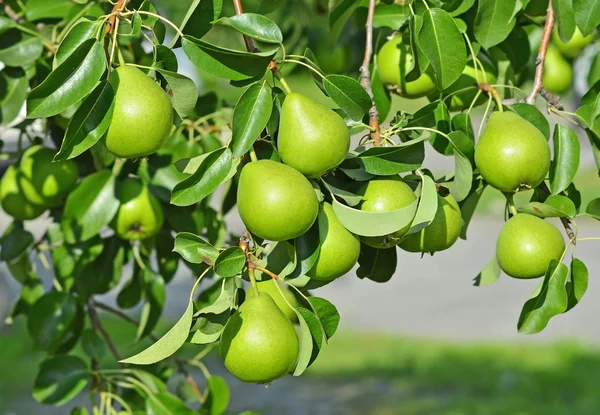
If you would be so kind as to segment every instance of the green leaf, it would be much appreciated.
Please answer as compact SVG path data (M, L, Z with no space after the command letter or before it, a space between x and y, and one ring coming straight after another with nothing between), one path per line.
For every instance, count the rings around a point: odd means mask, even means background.
M136 336L136 341L138 341L151 333L158 322L163 309L166 297L165 284L161 276L147 267L143 272L144 277L143 281L144 303L142 307L140 319Z
M588 204L586 208L586 214L587 214L594 218L598 220L600 220L600 198L596 198L596 199L591 200Z
M147 395L146 404L146 415L197 415L197 412L190 409L179 399L173 395L167 392L159 392L161 393Z
M459 204L462 220L462 224L460 238L466 241L467 237L467 231L474 214L477 208L480 199L485 189L485 185L482 185L482 181L483 180L479 179L474 181L472 189L470 195Z
M312 346L311 355L307 367L311 365L318 356L321 349L323 343L323 339L324 335L322 326L319 321L317 317L309 310L305 308L301 307L296 307L295 311L302 316L302 318L307 325L312 339Z
M580 302L588 287L588 275L589 277L588 269L582 261L576 258L572 258L569 276L566 285L566 289L568 297L568 305L565 311L566 312L570 310Z
M219 18L223 7L223 0L192 0L187 12L180 27L181 27L183 33L194 37L198 39L202 38L213 26L213 22ZM171 48L175 46L179 39L177 34L170 43L169 48Z
M431 177L427 176L422 176L421 193L418 207L410 228L406 234L409 235L418 232L429 225L433 220L437 212L438 204L438 196L435 183Z
M222 415L227 409L230 398L230 391L227 382L222 377L213 375L207 379L208 396L206 396L206 400L202 407L203 409L207 409L210 415Z
M564 42L568 42L572 37L576 27L575 16L573 8L573 0L552 0L552 4L559 35Z
M13 261L19 258L34 242L34 237L30 232L24 229L22 224L13 222L7 228L0 240L0 261Z
M299 337L299 353L297 362L292 374L295 376L300 376L306 369L310 363L313 351L313 338L308 324L303 315L295 308L294 310L298 318L300 329L297 333Z
M362 202L363 197L350 192L343 189L338 188L329 183L326 183L328 190L336 196L343 200L347 205L351 206L355 206Z
M73 116L68 126L59 152L55 156L53 160L58 161L70 159L78 156L96 144L108 129L111 122L114 108L114 92L111 85L107 81L102 81L96 88L83 102Z
M283 43L283 38L282 34L277 24L267 17L259 14L249 13L245 13L228 17L222 17L214 23L226 26L230 26L242 34L262 42L271 43Z
M576 207L572 200L565 196L559 195L552 195L547 198L544 203L536 202L531 202L518 208L518 212L531 214L541 218L556 217L564 217L573 218L576 214Z
M37 275L30 273L25 277L27 278L18 279L22 286L18 299L9 316L14 319L17 316L21 314L27 314L38 299L44 295L45 291L43 284ZM24 260L28 262L25 255L20 260ZM15 275L13 270L11 267L11 272Z
M455 166L455 177L450 189L451 193L455 199L459 202L465 199L469 194L472 186L473 176L473 168L470 160L460 150L457 143L460 142L470 142L467 136L461 131L456 131L449 134L448 137L454 148Z
M600 25L600 0L573 0L573 8L575 11L575 21L582 34L585 36L592 34L596 28Z
M100 230L109 224L117 212L120 203L116 195L115 186L115 179L110 171L105 170L86 176L69 195L66 202L61 223L62 230L65 234L65 239L70 243L87 240L98 234Z
M60 113L86 96L93 90L106 68L106 57L101 43L94 39L89 39L84 42L39 85L30 92L27 101L28 118L48 117Z
M437 85L439 90L445 89L454 83L461 75L466 65L466 47L462 36L454 20L448 13L441 9L434 8L427 11L423 14L423 24L418 33L418 45L429 61L435 72Z
M33 397L40 403L60 406L68 402L81 392L88 384L91 378L86 365L80 358L74 356L62 355L46 359L40 364L40 368L36 378L33 390Z
M56 52L53 62L53 69L55 69L62 63L85 41L93 38L100 24L100 20L92 20L86 17L83 17L73 25L61 42Z
M430 139L424 137L409 141L393 147L373 147L364 152L359 154L358 158L363 166L365 171L373 175L395 175L402 173L409 172L420 168L424 160L425 153L423 141Z
M227 148L221 148L209 154L202 162L194 174L180 182L174 187L171 198L171 203L177 206L188 206L199 202L216 190L216 188L226 180L230 173L233 163L231 150Z
M265 73L270 62L278 49L273 49L266 52L251 53L220 47L199 39L188 36L184 36L182 42L183 50L192 63L203 70L216 77L239 81L254 78Z
M28 86L28 81L25 72L19 68L10 68L6 67L0 73L0 125L7 125L16 119L20 112L26 99Z
M224 278L219 280L207 289L203 291L196 301L198 311L194 314L197 316L211 314L217 315L229 310L233 304L233 297L237 287L235 279L231 278Z
M417 209L418 201L416 200L404 208L388 212L369 212L363 211L346 206L334 199L333 202L333 208L336 215L344 227L354 234L364 236L381 236L393 233L401 229L410 224L414 217Z
M534 292L532 296L525 304L521 313L518 324L519 333L532 334L541 332L547 326L549 319L566 311L568 306L568 297L565 285L568 275L569 269L566 265L555 260L552 260L548 267L544 279Z
M133 271L130 279L123 287L119 293L116 300L118 306L125 309L134 307L141 301L143 293L142 288L142 271L137 262L134 262Z
M331 99L352 119L356 121L362 120L363 116L367 114L372 105L372 102L368 94L359 82L347 76L339 75L327 75L323 80L323 87Z
M328 46L332 46L336 44L338 38L349 18L360 5L363 0L337 0L335 1L329 1L329 33L326 40Z
M572 129L565 125L558 123L555 128L553 137L554 149L554 158L552 161L550 169L550 187L554 195L558 194L566 189L572 182L579 168L580 154L580 143L577 135Z
M475 38L484 48L488 49L504 41L514 28L516 21L514 14L517 0L479 0L476 18L474 24L474 32Z
M390 4L380 3L376 5L373 21L374 28L386 27L395 30L400 27L408 18L410 14L406 12L407 7L396 3Z
M196 344L210 344L215 342L219 339L230 316L229 309L226 310L226 311L220 314L205 314L198 318L197 322L193 329L195 330L192 336L188 341L189 343Z
M24 33L15 28L5 31L0 38L0 61L6 66L19 67L17 66L27 67L37 60L42 54L44 47L40 38Z
M513 111L532 124L539 130L543 133L547 140L551 139L550 138L550 126L547 119L538 108L532 105L524 103L517 103L510 107Z
M340 319L339 313L333 304L327 300L319 297L308 297L308 300L319 320L328 339L334 335L338 327Z
M183 119L189 115L193 111L198 99L198 90L193 80L179 73L160 68L155 68L156 71L164 78L168 85L167 93L177 114Z
M108 354L108 350L107 345L102 337L93 330L88 328L83 331L81 338L81 344L82 348L87 355L91 358L100 361Z
M490 285L498 280L501 274L501 269L497 259L496 255L494 254L490 261L486 265L474 279L474 286L485 286Z
M178 253L187 261L196 264L205 263L209 265L214 264L219 254L218 250L209 243L200 237L191 233L183 232L176 235L173 251Z
M237 246L232 246L221 252L215 261L214 266L214 270L216 274L222 277L232 277L241 274L243 268L246 262L246 258L242 249Z
M397 251L396 247L385 249L379 249L373 248L364 244L361 244L361 252L358 261L359 267L356 272L358 277L362 279L366 278L379 283L383 283L389 281L396 271L397 263Z
M124 243L120 238L114 236L100 241L103 246L101 254L86 266L76 278L76 283L77 292L85 298L95 294L105 294L113 288L119 283L122 276L123 268L128 244Z
M68 13L75 5L73 1L69 0L54 0L50 1L44 0L28 0L26 9L25 10L27 19L31 21L52 18L62 18L66 17Z
M273 108L272 89L265 80L248 88L242 95L238 101L233 111L231 147L232 154L234 158L240 157L251 149L254 143L266 126L271 116Z
M193 303L191 299L183 315L178 321L166 334L153 344L141 352L133 356L121 361L121 363L127 363L139 365L149 365L164 360L176 352L185 342L188 336L192 322L193 310Z
M16 22L15 22L11 19L8 17L4 16L0 16L0 34L1 34L12 28L16 27Z

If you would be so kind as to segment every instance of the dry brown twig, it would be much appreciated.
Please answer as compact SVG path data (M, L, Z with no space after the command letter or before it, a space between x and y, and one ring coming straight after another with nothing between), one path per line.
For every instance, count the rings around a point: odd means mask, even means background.
M372 106L369 111L369 126L371 130L370 137L376 147L381 145L380 127L379 114L374 101L374 98L371 86L371 76L369 67L373 53L373 21L376 2L375 0L370 0L366 24L366 41L364 58L360 70L360 82L371 98Z

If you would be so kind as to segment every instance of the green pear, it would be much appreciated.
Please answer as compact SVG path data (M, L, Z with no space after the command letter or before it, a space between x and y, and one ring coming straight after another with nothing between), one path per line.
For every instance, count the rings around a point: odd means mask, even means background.
M399 247L404 250L410 252L432 253L446 250L452 246L457 240L460 234L462 223L461 211L456 201L452 195L449 194L444 197L438 196L438 207L434 219L428 226L416 233L407 236L400 242Z
M223 331L220 342L220 354L226 367L235 377L244 382L267 383L284 376L294 368L299 352L299 341L293 325L275 303L269 294L263 292L256 297L249 297L229 319Z
M298 318L293 308L294 308L300 305L294 294L283 284L278 283L276 280L271 279L257 282L259 292L269 294L275 303L288 319L292 322L297 322ZM250 286L246 293L247 298L254 297L254 291Z
M591 65L587 78L588 83L588 87L591 87L600 80L600 53L597 53L594 57L592 61Z
M144 157L156 152L169 137L173 121L173 109L169 98L165 91L161 88L150 78L137 68L130 66L120 66L110 74L110 82L115 92L114 110L109 128L106 135L106 148L118 157L129 158Z
M556 94L560 94L566 91L571 86L573 79L573 70L571 64L563 58L563 57L556 47L550 46L547 51L544 67L543 78L543 84L546 89L552 93Z
M46 208L42 206L35 205L28 200L20 185L20 177L22 174L16 165L9 166L0 180L0 204L5 212L16 220L22 221L35 219L45 212Z
M350 133L342 117L333 111L305 96L295 93L291 93L286 96L281 111L278 139L278 149L282 161L308 177L315 178L338 166L345 158L348 152L350 144Z
M525 13L531 16L543 16L547 14L548 3L549 4L548 0L531 0L527 5L525 9Z
M411 188L398 176L383 176L372 179L366 183L356 193L364 198L359 206L360 210L371 212L388 212L400 209L409 205L417 199ZM361 237L362 242L374 248L383 249L395 246L400 238L410 229L410 224L405 227L389 235L374 237Z
M238 210L242 220L250 232L264 239L278 241L293 239L305 233L314 223L318 214L318 200L311 184L305 177L292 167L270 160L260 160L243 166L238 185L237 198Z
M320 67L325 73L332 74L342 74L347 72L352 59L352 47L350 43L343 45L339 45L332 48L325 42L319 41L315 47L314 52Z
M593 34L584 37L580 30L576 27L572 37L568 42L563 42L558 33L558 30L554 30L552 39L554 44L564 56L570 58L574 58L578 56L586 46L593 42L594 38Z
M53 162L55 153L53 150L37 145L29 148L25 151L19 165L22 174L20 182L21 187L28 200L32 203L46 207L53 207L58 205L67 193L71 191L76 185L79 175L78 165L72 160Z
M451 111L461 111L470 107L478 92L477 83L484 83L484 74L479 66L476 72L472 63L465 67L462 74L459 79L443 92L443 96L446 97L453 94L451 98L445 101ZM497 78L496 71L491 63L486 60L481 59L485 72L485 78L488 84L495 84ZM488 98L486 94L481 93L474 105L475 107L487 102ZM462 92L456 92L463 90Z
M148 188L141 180L134 178L127 178L119 184L119 195L120 205L116 215L111 225L120 238L130 240L140 240L148 238L157 234L160 230L164 221L164 213L159 201L150 192Z
M384 84L396 87L399 94L404 97L409 98L417 98L429 95L436 90L436 85L432 75L429 70L420 75L417 79L410 81L406 81L405 77L413 67L413 57L402 44L402 40L400 35L384 43L377 56L377 62L378 74L381 80Z
M496 256L501 269L509 276L523 279L536 278L544 275L551 259L560 260L565 248L565 242L559 230L551 224L533 215L520 213L508 220L503 227L498 237L496 251Z
M544 180L549 170L551 158L549 146L543 134L532 124L514 112L493 112L483 132L479 138L475 150L475 159L477 167L483 178L493 187L504 192L514 192L524 189L535 188Z
M323 203L318 216L318 221L321 247L317 261L307 274L311 278L320 281L331 281L348 273L357 262L360 254L360 241L358 237L350 232L344 227L335 214L330 203Z

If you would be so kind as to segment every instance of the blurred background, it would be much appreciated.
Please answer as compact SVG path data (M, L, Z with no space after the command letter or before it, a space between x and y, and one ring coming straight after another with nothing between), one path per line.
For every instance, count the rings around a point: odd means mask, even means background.
M539 281L516 280L503 276L492 286L474 287L473 280L494 254L496 238L504 220L504 197L489 187L480 202L466 240L460 240L450 251L424 257L399 251L399 268L391 281L383 285L367 280L359 280L353 272L320 289L318 295L328 299L338 308L341 316L340 330L313 366L300 378L287 377L267 387L243 384L227 374L216 355L207 361L211 372L225 377L232 388L231 414L249 408L265 415L295 414L299 415L486 414L600 414L600 402L596 379L600 378L600 285L594 280L600 269L600 242L582 242L576 248L577 256L585 262L590 272L589 288L583 300L574 310L553 319L543 333L534 336L518 335L516 325L523 303L529 298ZM34 349L22 321L4 321L22 287L10 276L4 265L0 265L0 415L69 414L69 407L48 407L37 404L29 395L40 358ZM360 30L346 29L335 46L326 43L327 21L326 10L320 15L305 13L300 5L292 26L274 16L292 43L289 49L302 52L307 45L313 48L327 71L357 74L364 46ZM582 206L600 195L600 181L587 138L582 134L581 168L575 183L582 194ZM192 285L192 275L180 266L180 271L169 286L163 318L165 322L178 319L187 304L186 298ZM195 69L180 53L180 71L196 80L200 95L218 90L220 97L234 104L240 91ZM586 89L589 66L598 48L594 44L575 63L575 87L561 100L568 110L574 110ZM305 70L290 67L287 79L293 89L330 105ZM160 11L175 23L182 21L189 1L153 0ZM127 350L135 335L135 330L103 315L120 348ZM427 154L425 166L440 175L453 170L453 161L432 150ZM393 98L389 118L399 110L411 112L428 101ZM600 223L584 217L577 221L580 237L600 236ZM234 211L227 216L228 228L232 234L240 234L244 227ZM36 236L40 235L44 225L43 217L25 226ZM38 260L37 269L41 277L51 285L51 277ZM8 149L12 145L10 128L0 131ZM10 218L0 211L0 234L8 226ZM256 11L260 2L244 1L246 11ZM474 114L475 129L479 127L483 114L482 110ZM207 36L221 36L230 33L221 28ZM112 305L115 297L109 294L101 300ZM224 16L233 14L232 6L225 4ZM309 19L306 33L296 33L303 25ZM524 193L517 200L527 200L529 195ZM242 40L232 36L232 43Z

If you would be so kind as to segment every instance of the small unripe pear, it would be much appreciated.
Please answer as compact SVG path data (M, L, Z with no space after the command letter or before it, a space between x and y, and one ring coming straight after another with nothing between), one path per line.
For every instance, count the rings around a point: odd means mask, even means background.
M259 296L249 297L229 319L222 333L219 350L225 366L235 377L244 382L267 383L284 376L293 369L299 355L299 341L294 327L268 294L263 292Z
M549 146L543 134L532 124L514 112L504 111L506 112L494 112L490 117L485 128L476 145L475 152L475 159L477 167L483 178L493 187L504 192L513 192L538 186L545 178L549 170L551 158Z
M155 153L162 145L169 136L173 122L173 109L170 101L165 91L139 69L131 66L120 66L110 74L110 82L115 92L114 109L111 122L106 135L106 148L118 157L128 158L143 157Z
M411 188L398 176L383 176L372 179L360 188L357 194L363 196L363 200L359 206L360 210L371 212L388 212L400 209L409 205L417 199ZM410 224L390 235L374 237L361 237L362 242L374 248L383 249L395 246L400 238L409 230Z
M250 232L264 239L278 241L293 239L305 233L312 226L318 215L318 200L311 184L301 173L287 165L269 160L260 160L246 164L240 174L237 197L238 210L242 220Z
M278 138L278 149L282 161L308 177L314 178L319 177L338 166L345 158L348 152L350 143L350 136L349 131L342 117L332 110L327 108L307 97L296 93L291 93L286 96L282 107Z
M148 238L157 234L160 230L164 221L164 214L160 203L141 180L133 178L127 178L120 183L119 188L119 195L120 205L116 215L111 225L119 237L128 240L140 240Z
M478 93L477 82L481 83L485 81L489 84L493 85L497 80L495 68L485 60L481 60L485 70L485 77L483 72L479 66L476 72L473 64L466 65L462 74L450 87L443 91L443 96L448 96L452 94L453 97L443 100L448 106L450 111L461 111L470 107ZM481 105L488 101L487 95L482 93L473 106Z
M402 44L402 40L400 35L384 43L377 56L378 75L384 84L396 87L399 94L404 97L411 98L417 98L429 95L436 90L436 85L434 80L430 73L426 72L420 75L417 79L410 81L406 81L405 77L413 67L413 57Z
M307 275L311 278L320 281L331 281L348 273L357 262L360 254L360 241L358 237L350 232L344 227L335 214L332 207L329 203L323 203L318 218L319 231L321 244L320 251L317 261Z
M438 207L434 219L428 226L416 233L409 235L399 243L399 247L404 250L411 252L433 253L446 250L452 246L459 238L462 224L462 219L460 209L456 201L452 195L449 194L445 197L438 196Z
M11 165L5 172L0 181L0 204L5 212L17 220L22 221L35 219L45 212L46 208L42 206L35 205L28 200L23 192L23 190L19 184L21 173L17 166Z
M552 93L556 94L560 94L566 91L571 86L573 79L573 70L571 64L565 60L556 47L550 46L547 51L543 75L543 84L546 89Z
M533 215L520 213L508 220L503 227L498 237L496 251L497 259L502 270L511 277L524 279L540 277L544 275L551 259L560 260L565 248L564 240L559 230L551 224Z
M574 32L571 38L568 42L563 42L558 33L557 29L554 30L552 39L554 44L564 56L570 58L574 58L578 56L586 46L593 42L594 38L593 34L584 37L580 30L576 27Z

